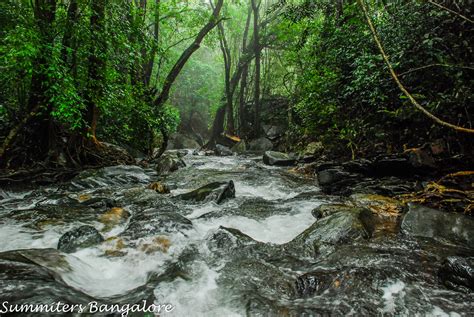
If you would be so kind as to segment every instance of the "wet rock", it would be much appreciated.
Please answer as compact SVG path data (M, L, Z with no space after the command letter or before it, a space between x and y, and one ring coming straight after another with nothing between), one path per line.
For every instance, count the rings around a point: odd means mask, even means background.
M355 194L350 197L354 204L359 207L367 208L375 214L382 216L390 217L394 216L395 217L399 216L404 211L406 206L401 202L395 199L388 197L380 195L374 194Z
M298 277L296 281L296 287L298 296L304 298L312 296L316 294L318 295L323 293L330 288L335 288L339 287L340 283L335 277L336 273L335 271L317 271L308 273Z
M172 211L168 211L164 209L151 208L136 213L132 216L126 229L118 236L131 240L135 240L152 236L157 236L178 233L186 234L187 231L193 228L192 223L190 220L176 212Z
M235 144L231 149L232 152L235 153L241 154L247 151L247 145L245 141L246 140L241 140L241 141Z
M124 250L127 246L123 239L116 236L114 236L109 238L104 241L103 245L105 249L104 253L106 256L113 257L118 257L126 255L126 251Z
M272 151L266 151L264 155L263 156L263 162L268 165L281 166L290 166L295 164L296 160L296 159L285 153Z
M54 249L30 249L28 250L17 250L4 252L0 253L0 295L3 301L13 304L45 304L58 302L70 304L82 304L86 305L95 299L78 290L68 286L63 281L60 274L71 270L62 253ZM38 316L38 313L29 313L23 312L20 316Z
M361 159L340 164L332 162L318 164L313 168L317 173L318 182L323 192L330 194L348 196L354 193L365 193L369 194L373 193L391 196L402 194L417 190L419 186L416 181L410 181L406 179L390 176L379 176L387 171L380 171L376 164L370 161ZM406 164L402 169L404 174L406 171ZM407 164L407 160L403 159Z
M467 292L474 291L474 257L465 258L453 256L447 258L444 262L440 270L438 275L442 283L447 287L455 290Z
M237 259L227 263L222 270L217 282L219 285L223 285L227 288L231 288L234 292L244 296L245 300L258 299L263 294L269 295L277 293L279 296L284 298L293 297L296 292L296 288L294 284L294 279L276 266L258 259Z
M154 182L147 186L148 189L151 189L161 194L165 194L170 193L170 187L165 184L161 182Z
M269 151L273 149L273 143L268 139L264 137L260 137L262 138L255 139L249 142L249 150L254 151L262 152L267 151Z
M85 222L96 221L99 210L86 206L76 202L72 202L64 205L45 205L39 206L33 209L19 210L15 210L7 214L7 217L26 224L31 227L38 229L42 229L48 225L55 225L67 223L71 223L76 221Z
M188 154L188 150L184 149L179 149L175 150L168 150L164 153L171 155L174 155L178 157L178 158L182 158L184 157Z
M126 210L124 208L118 207L114 207L99 216L99 221L105 225L104 230L104 231L108 231L114 227L114 226L125 223L128 218L130 217L130 213Z
M215 149L216 155L221 156L232 156L233 154L233 153L230 148L227 147L220 144L216 144L216 151Z
M432 155L431 149L429 145L427 145L422 147L409 150L407 153L408 153L408 159L410 163L414 168L425 169L429 170L434 169L437 167L434 159Z
M67 253L72 253L80 249L86 248L100 243L104 241L104 240L100 233L94 227L87 225L82 226L67 232L60 237L58 244L58 250Z
M182 159L178 156L178 154L171 152L165 152L158 160L156 169L159 174L161 175L168 174L177 170L180 168L185 167L186 165Z
M311 226L291 241L286 244L286 248L307 257L314 257L328 247L348 243L357 240L369 238L370 236L363 224L360 218L361 213L366 209L358 208L344 208L344 210L333 214L317 221Z
M264 132L268 139L273 140L275 140L281 137L285 134L285 129L283 126L269 125L262 125Z
M461 244L474 249L474 218L463 214L445 212L413 204L409 204L409 210L402 220L402 231L406 234L419 237L431 238L448 243L455 244Z
M321 187L325 193L332 194L336 194L347 195L351 192L351 187L361 180L362 176L358 174L350 173L339 167L331 168L320 170L317 174L318 183Z
M350 212L352 211L354 207L353 206L349 206L345 204L322 204L311 211L312 215L318 220L329 216L338 212Z
M233 250L249 245L256 244L256 241L249 236L236 229L220 226L218 229L212 232L207 236L206 240L206 244L209 249L215 253L225 253L227 254Z
M178 133L174 133L169 138L167 150L180 149L195 149L200 147L199 143L197 141L190 137L183 134Z
M150 239L146 241L140 241L139 245L138 246L139 250L148 254L157 253L155 252L167 253L168 250L171 245L171 242L167 236L157 236Z
M118 185L138 183L144 183L148 182L150 178L141 167L130 165L120 165L116 166L111 166L102 168L95 170L87 170L80 173L71 183L72 187L75 189L79 188L80 189L101 187L111 185Z
M235 188L232 180L228 182L214 182L206 185L195 190L194 191L176 196L180 199L188 201L201 202L215 201L218 204L222 203L226 199L235 198Z
M382 156L375 158L370 166L370 174L377 176L393 176L391 175L400 176L408 176L412 175L415 171L406 156L394 155L389 156Z
M88 206L95 209L111 208L117 205L116 200L108 198L104 197L94 197L86 199L85 195L81 195L78 199L81 203L83 205Z

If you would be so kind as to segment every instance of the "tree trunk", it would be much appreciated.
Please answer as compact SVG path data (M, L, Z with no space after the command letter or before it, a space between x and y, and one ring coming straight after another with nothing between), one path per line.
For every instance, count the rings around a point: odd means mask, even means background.
M218 1L209 20L200 31L192 43L181 55L168 74L166 78L161 92L154 102L155 107L160 108L166 103L169 98L171 87L186 63L195 51L199 48L201 43L204 38L215 26L219 24L221 20L219 17L221 9L223 5L223 0L218 0ZM166 149L168 141L168 132L163 127L161 130L164 141L157 156L161 156Z
M243 69L240 83L239 100L239 133L241 137L246 135L247 131L247 122L245 106L245 92L247 84L248 70L248 63ZM252 17L252 8L250 5L249 8L245 27L242 42L242 52L246 51L247 45L247 39L249 30L251 15Z
M155 0L155 9L154 32L154 42L150 53L148 59L144 68L144 82L145 87L149 87L150 85L154 64L155 59L158 48L158 44L160 29L159 21L160 17L160 8L161 0Z
M196 50L199 49L201 43L204 38L221 20L219 17L220 11L223 5L223 0L218 0L215 8L209 20L199 32L194 40L191 44L181 55L168 74L165 80L164 85L159 96L156 99L154 103L156 107L160 107L165 104L169 97L170 91L173 84L176 79L184 66L189 59Z
M233 105L233 97L230 93L230 81L232 62L232 58L231 54L226 37L224 27L222 21L218 26L219 40L220 46L223 56L224 60L225 78L225 94L226 106L225 111L227 115L227 121L226 132L232 136L235 132L234 126ZM213 7L212 0L209 2Z
M50 83L46 71L49 65L49 58L52 54L54 43L54 30L53 26L56 13L56 0L35 0L33 4L34 21L39 32L39 52L32 63L32 74L31 83L26 112L22 120L13 128L5 139L0 150L1 166L7 163L4 158L11 146L15 141L25 126L29 125L30 129L27 133L25 140L29 143L23 145L38 159L43 159L52 146L52 130L50 129L51 119L50 114L52 109L46 94Z
M105 70L106 62L104 57L103 57L106 51L106 43L104 35L105 27L105 14L106 0L96 0L91 2L91 9L92 13L90 19L90 23L91 41L92 45L88 61L89 65L88 74L90 80L86 104L87 106L85 118L88 126L87 131L88 136L96 143L96 131L99 114L98 103L103 96L104 83L105 79Z
M255 82L254 91L255 117L254 118L254 136L257 137L260 135L260 66L261 52L259 40L259 26L258 22L259 16L259 5L257 5L256 0L251 0L252 7L253 11L254 38L255 60L255 77L254 84Z
M65 30L62 41L62 49L61 51L62 59L65 65L68 65L69 61L68 59L69 55L69 51L71 51L72 56L69 68L72 72L74 78L76 78L77 72L77 61L76 42L73 35L75 27L78 21L79 16L77 0L71 0L67 12L67 18L66 23Z

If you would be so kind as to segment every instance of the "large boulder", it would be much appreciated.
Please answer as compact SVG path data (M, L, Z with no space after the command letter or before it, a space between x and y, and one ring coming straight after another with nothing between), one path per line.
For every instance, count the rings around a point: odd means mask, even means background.
M97 300L76 288L67 285L62 278L62 274L72 270L64 254L55 249L46 249L13 250L0 253L0 296L5 303L9 305L42 305L60 302L64 304L81 304L87 307L87 303ZM43 316L52 314L34 312L30 311L25 311L14 313L7 313L4 315L25 316Z
M180 168L185 167L186 165L177 152L165 152L160 158L157 164L156 171L161 175L168 174L177 170Z
M285 133L285 128L282 126L268 125L264 125L262 126L265 134L270 140L274 140L279 138L283 136Z
M183 200L198 202L204 202L213 201L219 204L223 202L226 199L235 197L235 188L232 180L228 182L215 182L208 184L193 191L183 194L176 196Z
M235 144L231 149L232 152L240 154L245 153L243 152L247 151L247 145L245 141L243 140L241 140L241 141Z
M311 226L291 241L286 244L286 248L294 252L300 256L314 257L321 253L326 252L325 250L331 250L334 246L349 243L355 240L365 239L370 237L370 233L366 229L362 220L363 215L367 212L366 209L352 207L354 208L340 207L338 211L334 210L334 213L317 221Z
M100 243L104 241L104 240L100 233L93 227L88 225L84 225L77 228L67 232L59 239L58 246L58 250L67 253L71 253L75 252L80 249L86 248Z
M230 148L227 147L220 144L216 144L216 151L215 149L216 155L221 156L232 156L233 154L233 153Z
M183 134L177 133L176 133L171 136L169 140L167 149L171 150L174 149L195 149L200 147L199 143L195 140L194 139Z
M273 146L273 144L269 139L264 137L259 137L261 138L255 139L249 142L249 150L261 152L268 151L272 150Z
M474 218L460 213L451 213L445 212L418 205L411 204L407 213L404 217L401 227L403 233L414 236L434 239L451 244L461 244L470 248L474 248Z
M285 153L272 151L266 151L263 156L263 162L268 165L277 166L290 166L295 164L296 160L295 158Z

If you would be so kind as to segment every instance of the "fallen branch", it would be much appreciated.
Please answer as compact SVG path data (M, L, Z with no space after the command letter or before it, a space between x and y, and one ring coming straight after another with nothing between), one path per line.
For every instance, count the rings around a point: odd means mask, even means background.
M411 94L400 81L392 66L379 38L379 37L369 15L368 10L363 0L357 0L362 9L372 34L379 50L389 70L392 77L400 89L417 109L423 113L428 117L437 123L443 126L448 127L455 130L459 132L470 133L474 133L474 129L465 128L447 122L437 117L424 108Z

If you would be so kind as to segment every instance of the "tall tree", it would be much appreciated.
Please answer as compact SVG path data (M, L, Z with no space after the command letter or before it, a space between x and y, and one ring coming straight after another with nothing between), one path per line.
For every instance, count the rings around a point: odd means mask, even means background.
M171 88L176 79L187 62L194 52L198 50L202 41L210 31L216 27L221 22L222 18L219 17L223 4L223 0L218 0L211 16L208 21L198 33L191 44L184 50L176 62L167 75L160 93L154 101L155 108L162 108L169 98ZM161 131L163 138L163 143L158 154L156 155L161 156L166 149L168 142L168 131L162 126Z
M97 142L96 135L96 131L99 114L98 104L102 98L104 93L104 88L106 60L105 61L106 44L104 30L105 32L105 8L108 0L96 0L91 2L91 13L90 22L91 44L90 53L88 59L88 68L89 84L86 102L86 110L85 119L87 123L87 132L93 142Z
M247 122L245 104L246 103L245 92L247 87L248 67L247 63L243 68L239 91L239 134L242 136L246 135L247 131ZM247 17L244 32L242 39L242 51L246 51L247 45L247 39L249 31L251 16L252 18L252 9L251 5L249 5Z
M48 152L52 142L51 117L50 119L51 106L48 100L47 93L50 83L47 73L49 62L49 58L52 54L54 43L54 23L57 9L55 0L35 0L33 4L33 10L35 25L38 31L39 39L39 51L32 62L32 72L30 90L26 112L22 120L11 130L4 140L0 152L0 158L3 158L5 154L15 140L20 130L34 118L35 119L31 126L32 130L35 135L35 143L29 138L32 147L37 148L31 152L40 155Z
M260 3L257 4L257 0L251 0L251 2L253 13L253 29L254 35L253 35L255 55L255 66L254 89L254 103L255 107L254 126L254 136L258 137L260 134L260 64L261 54L259 28L259 7Z

